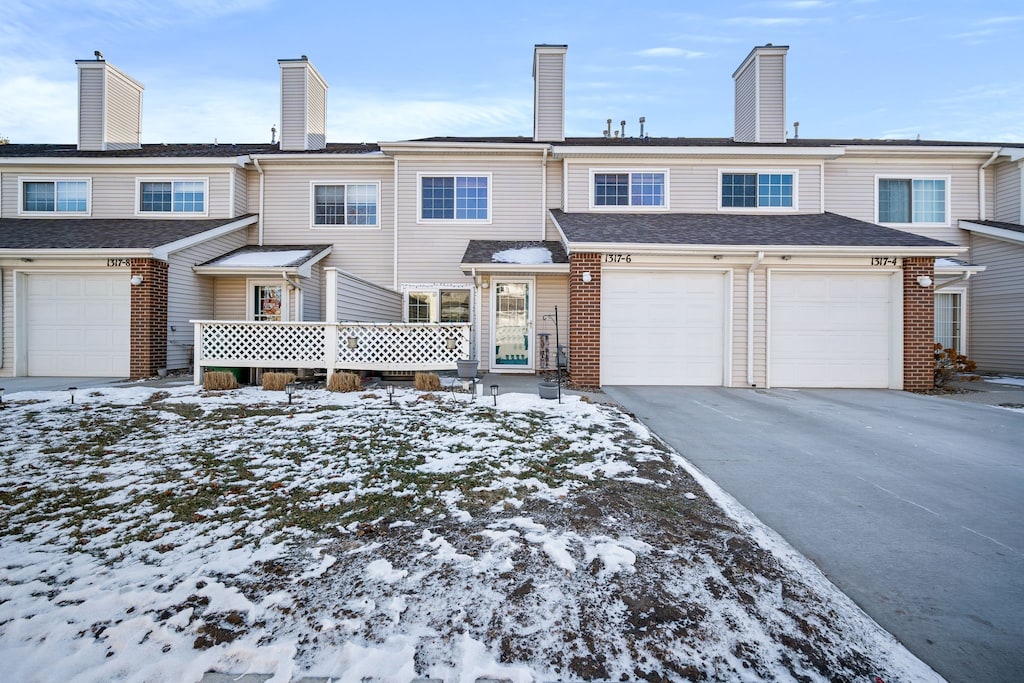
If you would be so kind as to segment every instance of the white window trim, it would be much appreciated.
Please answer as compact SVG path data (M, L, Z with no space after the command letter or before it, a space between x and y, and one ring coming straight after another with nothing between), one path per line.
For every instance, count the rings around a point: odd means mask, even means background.
M968 329L969 321L967 317L968 296L967 295L967 287L953 286L951 287L939 289L934 292L935 297L941 294L955 294L959 295L959 313L960 327L958 345L958 353L968 356L967 342L968 344Z
M416 224L464 225L477 224L493 224L493 208L494 186L491 172L440 172L417 172L416 189ZM422 217L422 181L423 177L450 177L454 178L465 177L486 177L488 182L487 205L487 219L426 219Z
M799 169L787 168L719 168L716 189L718 210L722 212L735 213L794 213L799 211ZM793 205L789 207L772 207L768 206L742 207L723 207L722 178L724 174L743 174L747 175L774 174L780 174L791 175L793 180Z
M441 324L473 324L475 316L474 300L475 296L473 285L466 283L407 283L401 285L402 301L402 318L404 323L409 323L408 314L409 293L424 292L432 293L435 297L438 318L440 314L440 291L445 290L467 290L470 294L470 323L440 323ZM437 320L427 323L411 323L414 324L440 324Z
M589 173L588 195L589 199L589 209L594 212L626 212L630 213L649 212L662 212L670 210L670 173L668 168L592 168L588 169ZM595 192L594 177L598 174L630 174L630 202L632 198L632 177L633 173L661 173L664 177L664 204L659 206L631 205L595 205Z
M951 175L934 175L887 173L874 175L874 222L879 225L907 229L907 226L920 227L949 227L951 223ZM881 179L892 180L910 180L912 186L914 180L945 180L945 203L946 219L942 222L912 222L902 223L880 222L879 217L880 206L879 197L879 183ZM913 194L911 194L911 204L913 201Z
M339 179L331 179L329 180L311 180L309 190L309 227L313 230L380 230L382 225L381 210L381 182L377 180ZM376 195L375 199L376 205L376 224L315 224L315 190L317 186L347 186L352 185L371 185L375 187ZM346 203L347 201L347 188L346 190Z
M136 216L145 217L208 217L210 212L209 177L194 177L140 176L135 178L135 188L134 211ZM145 182L172 182L172 197L173 195L173 182L202 182L204 190L204 212L178 212L172 211L168 212L146 211L141 211L141 185Z
M253 311L254 299L254 290L256 286L280 286L282 291L281 316L281 322L287 322L291 321L291 296L289 290L288 283L280 279L269 278L246 278L246 307L245 320L256 322L270 322L268 321L256 321Z
M93 207L92 194L92 177L62 176L29 176L18 176L18 215L23 216L74 217L91 216ZM28 211L24 209L24 185L27 182L87 182L86 212L74 211L57 211L55 205L55 211Z

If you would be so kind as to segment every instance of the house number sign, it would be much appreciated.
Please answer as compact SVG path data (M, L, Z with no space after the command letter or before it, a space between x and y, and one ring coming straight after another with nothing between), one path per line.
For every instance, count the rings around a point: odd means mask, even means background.
M614 253L609 253L604 255L604 263L631 263L632 259L632 254Z
M879 257L871 257L871 266L899 266L898 257Z
M127 258L111 258L107 260L107 267L113 268L122 267L131 267L131 259Z

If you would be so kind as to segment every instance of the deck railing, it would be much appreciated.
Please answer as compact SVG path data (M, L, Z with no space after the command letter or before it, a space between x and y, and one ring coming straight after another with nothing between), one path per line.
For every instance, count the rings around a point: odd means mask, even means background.
M196 346L194 383L201 384L204 367L290 368L322 368L328 370L423 371L454 369L457 359L470 357L472 329L469 323L362 323L218 321L194 321Z

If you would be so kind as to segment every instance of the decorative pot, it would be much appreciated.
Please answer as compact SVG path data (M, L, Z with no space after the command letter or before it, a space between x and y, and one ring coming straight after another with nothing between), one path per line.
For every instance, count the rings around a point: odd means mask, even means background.
M460 359L456 361L459 379L471 379L476 378L479 366L479 360L474 360Z
M538 390L540 398L545 399L557 399L559 392L559 384L555 382L540 382L538 385Z

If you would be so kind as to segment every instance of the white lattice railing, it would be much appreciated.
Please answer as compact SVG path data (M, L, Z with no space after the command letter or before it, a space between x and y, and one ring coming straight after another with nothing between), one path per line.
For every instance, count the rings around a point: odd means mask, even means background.
M456 360L471 357L471 324L455 324L353 323L221 321L194 321L196 342L195 381L201 384L203 367L215 366L267 368L324 368L330 370L420 371L454 369Z

